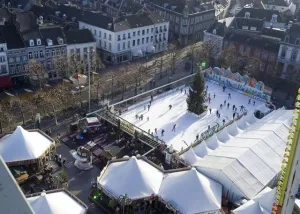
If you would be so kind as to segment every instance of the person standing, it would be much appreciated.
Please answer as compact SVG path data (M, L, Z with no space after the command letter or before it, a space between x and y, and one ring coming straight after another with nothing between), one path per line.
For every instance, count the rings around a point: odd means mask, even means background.
M212 110L211 108L210 108L209 107L210 115Z
M148 112L150 109L150 105L148 105Z
M228 97L228 99L231 99L231 94L229 92Z
M176 124L174 124L172 130L173 131L175 132L176 130Z
M173 105L169 105L169 110L171 110L172 106Z
M255 106L255 101L253 99L253 106Z
M163 128L161 131L161 136L163 137L164 136L164 132L165 132Z
M155 134L157 134L157 128L155 128L154 132L155 130Z

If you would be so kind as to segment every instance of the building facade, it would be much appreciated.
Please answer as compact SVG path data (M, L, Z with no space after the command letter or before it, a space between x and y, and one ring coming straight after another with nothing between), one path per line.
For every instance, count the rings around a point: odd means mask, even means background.
M178 41L181 45L186 45L195 42L200 41L204 36L203 32L211 26L215 21L215 11L214 6L210 3L205 4L201 4L197 1L192 1L192 0L185 3L180 1L175 1L171 3L162 1L155 1L149 5L151 7L162 17L170 22L170 39L174 39Z
M96 17L85 17L83 20L79 21L79 29L89 29L93 35L97 43L97 48L99 48L103 55L103 60L108 63L116 64L126 62L136 58L144 57L149 55L167 50L168 42L169 22L165 20L156 14L152 13L145 14L140 14L127 16L116 19L108 17L102 17L102 22L95 22L94 20L101 18L98 14L92 14Z
M290 15L294 15L296 11L297 7L295 3L291 0L262 0L261 3L264 9L268 10L272 10L281 12L282 13L286 13Z
M1 36L3 38L0 38L0 76L5 76L9 75L8 63L7 56L7 45L3 37Z

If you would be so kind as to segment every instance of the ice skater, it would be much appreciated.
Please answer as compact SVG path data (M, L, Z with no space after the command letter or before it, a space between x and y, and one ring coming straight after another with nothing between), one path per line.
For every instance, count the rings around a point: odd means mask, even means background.
M147 121L149 121L149 116L147 116Z
M151 95L151 101L153 101L153 95Z
M231 99L231 94L229 92L228 97L228 99Z
M218 109L216 112L217 118L219 114L219 113Z
M223 119L223 122L222 120L223 123L223 127L225 124L225 119Z
M210 104L211 99L212 98L208 97L208 101Z
M172 108L172 105L169 105L169 110L173 109Z
M223 88L223 92L225 92L226 86L224 84Z
M235 105L233 105L232 109L234 112L235 108Z
M137 113L135 117L137 119L139 119L139 115Z
M220 116L220 112L218 115L218 118L220 118L221 114Z
M150 111L150 105L148 105L148 111Z
M151 105L152 101L151 99L149 102L149 105Z
M223 105L221 103L220 105L220 109L222 109Z
M197 142L199 138L199 134L197 134L196 136L196 140Z
M255 106L255 101L253 99L253 106Z
M209 107L210 115L212 110L211 108L210 108Z
M161 136L163 137L164 136L164 132L165 132L163 128L161 131Z
M242 104L240 107L240 111L243 111L244 107Z
M213 96L215 98L216 97L215 92Z
M233 119L235 119L235 117L236 113L234 111L233 115Z
M148 133L150 134L150 129L148 129Z
M224 105L226 105L226 99L224 102Z
M155 128L154 132L155 130L155 134L157 134L157 128Z
M206 92L208 90L208 86L206 86Z
M251 102L251 99L249 99L248 104L252 103Z
M227 109L229 109L230 105L230 103L227 103Z
M175 132L176 130L176 124L174 124L172 130L173 131Z

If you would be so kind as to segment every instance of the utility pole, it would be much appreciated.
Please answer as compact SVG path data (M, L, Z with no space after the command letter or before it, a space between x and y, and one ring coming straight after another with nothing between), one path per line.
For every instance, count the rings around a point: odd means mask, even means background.
M91 112L91 102L90 104L91 100L91 78L90 74L91 70L90 59L90 55L91 51L89 51L87 52L88 68L88 86L89 84L88 88L89 86L88 93L88 98L89 112Z

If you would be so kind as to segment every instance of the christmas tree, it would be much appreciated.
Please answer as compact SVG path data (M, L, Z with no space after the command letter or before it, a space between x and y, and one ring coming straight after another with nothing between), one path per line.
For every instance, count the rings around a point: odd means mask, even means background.
M205 82L203 77L200 73L199 71L198 71L195 76L191 87L189 90L189 92L187 100L188 111L192 112L198 115L199 115L205 111L206 110L206 106L204 105L205 99L204 91L205 87Z

